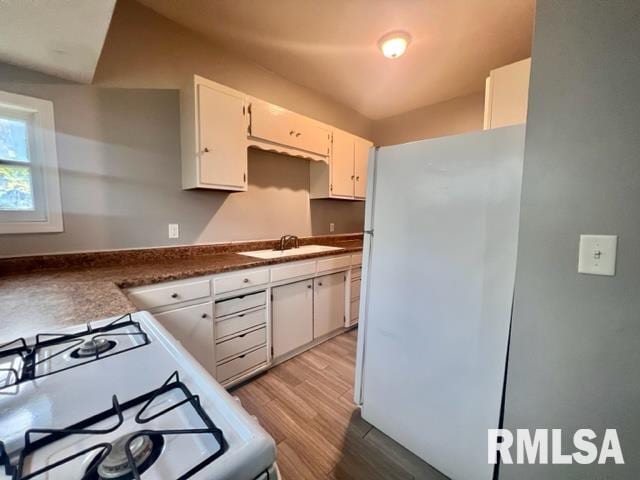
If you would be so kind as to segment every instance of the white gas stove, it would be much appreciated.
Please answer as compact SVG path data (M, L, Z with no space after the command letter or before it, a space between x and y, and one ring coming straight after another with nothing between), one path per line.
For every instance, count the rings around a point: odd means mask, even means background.
M0 346L0 477L13 480L40 479L88 480L165 479L195 479L272 480L278 478L275 462L275 443L235 399L228 394L148 312L138 312L133 314L18 340Z

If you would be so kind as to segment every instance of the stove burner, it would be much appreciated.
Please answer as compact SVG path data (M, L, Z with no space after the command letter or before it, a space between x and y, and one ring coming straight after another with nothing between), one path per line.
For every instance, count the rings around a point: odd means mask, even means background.
M74 358L81 358L94 357L98 354L103 353L110 350L116 346L116 342L105 338L95 338L97 339L92 339L85 342L77 349L72 352L71 355Z
M135 478L128 462L126 451L126 445L129 439L136 434L134 433L121 437L112 443L112 449L105 459L100 463L94 473L88 477L88 480L127 480ZM147 470L158 458L162 450L164 443L162 435L143 435L133 438L129 446L138 474L140 474ZM92 470L102 455L98 455L89 465L88 470Z
M214 424L201 405L198 396L193 394L180 379L178 371L174 371L160 387L121 404L113 394L111 408L63 429L41 428L28 429L24 435L24 448L9 454L0 440L0 468L13 480L24 480L36 478L46 474L47 478L69 478L62 474L67 464L93 452L97 452L90 462L81 480L141 480L141 474L149 469L161 455L174 455L179 461L181 452L165 448L165 436L181 436L206 435L213 442L202 455L209 455L190 466L179 478L185 480L193 477L226 452L229 446L221 430ZM187 409L198 417L203 427L193 429L193 422L189 421L185 424L183 414L177 413L179 426L189 428L168 428L131 431L111 442L104 437L125 425L124 411L135 408L137 412L133 418L128 418L126 426L130 428L133 424L144 425L179 408ZM39 468L30 465L34 452L49 447L69 435L86 435L86 440L91 446L52 463L47 463ZM101 422L116 418L118 423L105 429L94 427ZM175 401L156 400L169 394ZM17 455L17 463L12 463L10 455Z

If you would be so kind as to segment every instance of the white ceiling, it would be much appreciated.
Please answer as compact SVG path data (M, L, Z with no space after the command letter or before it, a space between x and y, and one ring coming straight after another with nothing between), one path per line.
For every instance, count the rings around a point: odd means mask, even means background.
M138 0L145 5L186 27L202 34L222 45L247 57L290 80L327 95L373 119L383 118L483 89L485 79L490 69L530 56L535 0L187 0ZM377 41L383 34L396 29L406 30L413 38L406 55L396 60L384 59L377 47Z
M86 83L91 82L104 42L115 4L115 0L0 0L0 60L71 80Z

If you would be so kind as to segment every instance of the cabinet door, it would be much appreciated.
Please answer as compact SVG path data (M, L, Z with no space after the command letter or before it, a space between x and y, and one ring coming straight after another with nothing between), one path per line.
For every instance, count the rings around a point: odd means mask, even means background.
M345 294L346 276L344 272L340 272L334 274L326 275L315 279L314 292L314 338L318 338L324 335L343 327L345 320Z
M485 126L489 128L497 128L526 122L528 100L529 82L531 59L526 59L491 71L488 87L489 91L485 101L491 102L485 108L485 115L489 115L489 121L485 121Z
M355 176L354 193L356 198L364 199L366 195L367 175L367 170L369 150L372 145L372 143L366 140L355 137L354 158L354 172Z
M272 104L257 100L252 100L251 105L250 134L252 137L287 146L294 146L295 142L295 114L287 110Z
M273 352L275 359L313 340L313 281L312 279L272 288L272 338Z
M244 97L225 91L219 91L204 85L198 85L198 92L199 170L199 183L234 190L245 190L247 183L246 175L247 169L247 150L244 105Z
M330 152L330 133L328 129L310 119L301 116L297 116L295 131L296 148L300 149L321 155L328 156Z
M215 376L214 331L212 312L212 301L204 304L182 308L153 315L157 320L164 326L201 365Z
M339 130L333 130L332 152L330 162L332 187L331 194L335 196L354 197L354 136Z

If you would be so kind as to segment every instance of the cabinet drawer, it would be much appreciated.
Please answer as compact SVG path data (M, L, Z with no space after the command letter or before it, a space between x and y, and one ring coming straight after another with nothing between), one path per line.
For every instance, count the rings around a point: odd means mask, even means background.
M360 297L361 281L360 279L356 279L351 282L350 296L351 300L355 299Z
M362 263L362 253L358 253L356 254L352 254L351 257L351 265L361 265Z
M234 314L264 305L266 302L266 291L260 291L260 292L239 296L224 300L218 301L215 304L215 316L218 318Z
M356 299L351 301L350 308L350 319L352 324L354 320L358 318L359 314L359 310L360 300Z
M291 278L316 274L316 261L290 265L271 268L271 282L275 282Z
M362 271L361 267L356 267L358 268L353 267L351 273L351 279L353 280L362 278L361 277L361 271Z
M266 328L259 328L261 329L239 335L216 345L216 361L220 361L230 357L235 356L254 347L266 344Z
M216 339L220 339L226 337L236 334L250 328L258 326L266 323L266 309L261 309L246 313L242 313L235 316L227 317L216 322Z
M223 382L267 361L267 352L266 345L253 351L242 355L217 366L217 379L219 382Z
M214 280L214 290L216 295L227 292L268 283L269 279L269 273L267 269L262 270L247 272L215 279Z
M211 292L209 279L195 282L177 284L170 286L159 286L131 291L127 294L138 308L147 310L210 296Z
M351 264L351 260L350 256L341 256L318 261L317 269L318 273L335 269L349 267Z

